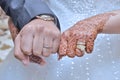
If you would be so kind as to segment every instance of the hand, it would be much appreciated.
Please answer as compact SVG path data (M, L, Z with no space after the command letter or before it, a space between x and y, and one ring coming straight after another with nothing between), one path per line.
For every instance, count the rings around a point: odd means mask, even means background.
M69 29L62 34L61 39L59 51L59 59L63 58L62 57L62 56L66 56L66 55L72 58L76 56L80 57L84 55L85 51L88 53L91 53L93 49L94 43L95 40L98 33L102 31L105 24L105 23L108 19L111 14L107 15L109 14L103 14L105 15L100 15L89 18L78 22Z
M9 21L9 25L11 32L15 45L15 51L14 53L16 58L17 58L23 62L24 63L28 63L29 61L30 59L30 61L40 63L41 59L43 62L42 56L47 57L52 53L56 53L58 50L60 39L60 32L53 22L51 21L45 21L38 19L32 21L31 22L24 26L22 30L21 30L18 35L18 32L17 28L15 28L13 24ZM38 62L38 59L34 59L39 57L40 58Z

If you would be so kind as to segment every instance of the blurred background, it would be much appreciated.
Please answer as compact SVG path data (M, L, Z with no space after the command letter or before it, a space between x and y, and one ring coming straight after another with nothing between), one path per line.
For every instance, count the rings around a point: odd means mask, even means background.
M8 25L8 21L9 17L5 15L5 14L1 8L0 9L0 62L1 62L6 59L7 56L13 48L13 44L11 36L9 30Z
M1 9L0 12L0 62L1 60L0 64L0 80L120 80L120 35L114 35L116 34L111 35L107 34L100 34L98 35L96 40L95 41L94 50L92 54L90 55L86 55L80 58L76 57L73 59L66 57L59 61L57 59L57 55L51 55L51 57L47 58L46 59L47 64L44 66L40 66L36 64L30 64L29 66L25 66L18 60L16 60L11 51L13 48L13 44L8 27L8 18ZM67 29L71 26L76 22L83 19L87 18L96 14L105 12L113 10L117 10L120 9L120 0L44 0L54 12L58 17L61 23L61 31L63 31ZM8 54L12 54L8 56Z

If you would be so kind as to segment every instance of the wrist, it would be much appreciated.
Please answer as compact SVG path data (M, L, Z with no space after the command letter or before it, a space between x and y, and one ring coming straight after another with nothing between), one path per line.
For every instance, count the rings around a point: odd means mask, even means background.
M110 17L116 15L113 13L103 13L105 14L100 14L92 17L87 20L88 22L89 20L92 27L93 25L93 29L94 27L97 31L97 33L99 33L103 32L104 28L106 27L106 23L109 21Z
M55 15L47 14L43 14L36 16L31 20L38 19L39 19L46 22L50 22L54 23L59 30L60 30L60 24L56 16Z

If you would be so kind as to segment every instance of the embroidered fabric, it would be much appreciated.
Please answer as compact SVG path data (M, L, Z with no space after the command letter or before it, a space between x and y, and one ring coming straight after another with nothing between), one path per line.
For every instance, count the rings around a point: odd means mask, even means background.
M95 42L94 50L91 55L90 53L89 55L87 54L82 57L78 58L78 57L72 59L67 57L64 57L62 60L58 61L57 60L57 55L52 55L48 58L46 58L47 62L48 63L44 66L39 66L35 64L30 64L29 66L25 67L10 54L7 60L1 64L0 65L0 80L46 80L120 80L120 42L120 35L110 34L99 34L96 39ZM109 11L120 9L120 0L44 0L53 11L58 17L60 21L62 31L64 31L70 27L78 21L89 17L97 14L102 13Z

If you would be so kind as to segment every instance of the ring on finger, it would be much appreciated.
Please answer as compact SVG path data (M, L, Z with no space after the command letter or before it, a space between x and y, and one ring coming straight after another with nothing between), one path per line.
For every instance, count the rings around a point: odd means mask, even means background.
M81 51L85 51L85 47L86 49L85 44L84 42L77 42L77 48L81 50Z
M42 48L51 49L53 47L45 46Z

